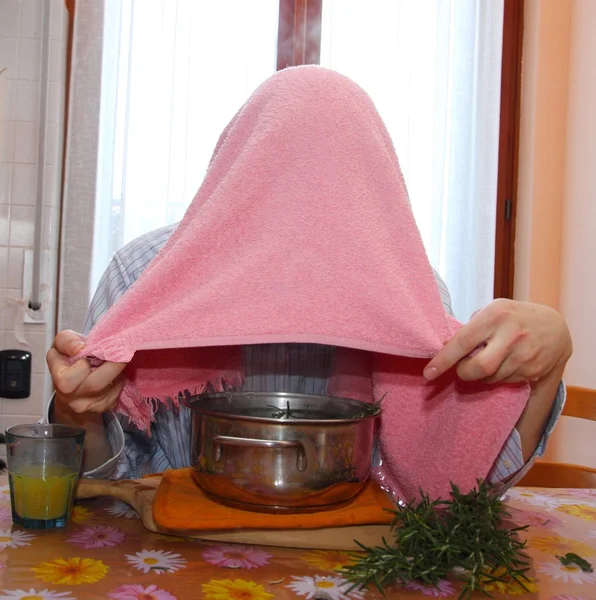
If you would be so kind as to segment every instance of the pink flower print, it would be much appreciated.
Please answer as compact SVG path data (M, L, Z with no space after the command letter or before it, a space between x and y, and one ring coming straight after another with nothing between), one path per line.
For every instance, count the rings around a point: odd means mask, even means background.
M596 490L584 489L580 489L570 488L568 489L562 489L558 491L561 492L557 495L565 496L569 496L585 498L591 498L596 500Z
M3 502L10 503L10 488L8 484L7 484L3 486L0 486L0 502L5 503Z
M418 582L412 581L404 585L404 589L411 591L418 591L427 596L431 596L437 598L443 598L448 597L454 594L455 590L452 584L447 580L440 580L436 585L426 584Z
M10 505L4 505L0 504L0 522L11 521L12 521L12 514L11 510Z
M558 596L553 596L549 599L552 600L590 600L589 598L576 596L566 595L556 595Z
M123 532L118 529L111 526L94 525L86 527L81 530L76 532L69 537L67 541L78 547L86 550L99 549L107 547L113 547L118 545L123 542L126 536Z
M530 511L515 509L509 509L513 520L517 526L526 526L547 528L551 528L559 526L563 523L561 520L555 516L545 512L539 511Z
M253 546L230 544L223 544L209 547L201 554L204 560L216 566L228 568L240 568L251 569L265 566L271 558L270 554Z
M175 596L165 590L161 589L154 585L145 586L141 584L127 584L119 587L109 594L108 597L117 600L177 600Z

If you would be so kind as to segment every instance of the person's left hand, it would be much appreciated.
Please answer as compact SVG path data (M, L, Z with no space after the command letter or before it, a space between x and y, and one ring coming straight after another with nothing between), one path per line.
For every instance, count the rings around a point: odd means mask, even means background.
M423 375L429 380L435 379L457 364L457 376L466 381L482 380L491 383L535 382L564 365L571 355L572 345L567 325L559 313L543 305L498 298L477 313L454 335L428 364Z

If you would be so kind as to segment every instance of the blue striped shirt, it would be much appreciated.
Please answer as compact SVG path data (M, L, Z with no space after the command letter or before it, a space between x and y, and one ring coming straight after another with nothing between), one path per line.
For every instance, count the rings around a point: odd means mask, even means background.
M176 407L160 404L155 415L151 437L135 428L122 414L117 417L110 413L105 415L106 430L114 456L106 463L84 475L91 477L137 478L144 475L169 469L186 467L191 464L190 450L190 411L184 407ZM243 347L244 391L280 391L300 393L326 394L328 382L333 369L334 347L314 344L270 344ZM84 324L83 332L87 333L138 278L168 240L176 225L170 225L139 237L116 253L99 283ZM513 430L496 461L489 476L490 481L512 483L523 475L537 457L543 454L548 437L562 410L565 396L564 385L561 386L553 412L544 435L532 459L524 465L520 437L517 431ZM449 291L439 275L435 272L438 288L446 311L452 314Z

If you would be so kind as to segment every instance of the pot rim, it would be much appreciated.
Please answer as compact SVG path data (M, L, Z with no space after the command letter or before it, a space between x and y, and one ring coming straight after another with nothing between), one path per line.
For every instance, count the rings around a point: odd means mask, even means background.
M217 393L205 393L181 399L182 403L194 413L209 416L244 421L288 426L297 425L325 426L355 423L370 420L375 420L381 416L382 410L379 406L377 413L363 414L362 416L312 419L302 418L288 418L288 419L240 414L214 409L205 408L200 400L215 400L221 398L227 398L240 397L244 399L256 399L262 397L288 399L292 398L303 400L314 399L345 402L355 407L361 407L363 412L370 411L371 404L357 400L328 395L281 392L219 392Z

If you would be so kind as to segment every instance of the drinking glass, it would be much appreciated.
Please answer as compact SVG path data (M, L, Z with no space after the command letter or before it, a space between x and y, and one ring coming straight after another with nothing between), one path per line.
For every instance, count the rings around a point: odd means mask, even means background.
M26 528L47 529L65 526L70 517L77 483L81 469L85 434L85 430L75 426L56 424L25 424L11 427L6 430L7 464L9 478L13 523Z

